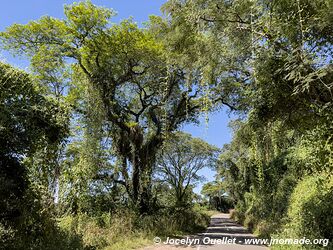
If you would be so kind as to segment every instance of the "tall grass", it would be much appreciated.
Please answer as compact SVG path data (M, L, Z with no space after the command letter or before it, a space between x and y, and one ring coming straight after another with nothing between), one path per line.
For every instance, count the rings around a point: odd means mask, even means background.
M102 249L106 250L119 249L132 249L153 244L153 238L156 236L162 237L173 236L180 236L186 234L190 234L205 229L209 223L210 217L207 212L196 209L172 209L170 208L159 211L152 215L139 215L128 209L110 213L103 213L102 215L92 217L86 214L81 214L74 216L67 216L59 219L59 225L61 229L67 231L69 234L81 236L85 249Z

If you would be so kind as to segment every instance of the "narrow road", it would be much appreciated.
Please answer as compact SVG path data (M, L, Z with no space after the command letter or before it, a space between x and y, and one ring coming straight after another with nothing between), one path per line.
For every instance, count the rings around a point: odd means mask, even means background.
M224 214L223 213L212 216L210 225L205 232L193 236L185 237L181 239L171 238L166 241L161 242L152 246L144 248L144 250L177 250L186 249L209 250L216 250L220 249L227 250L268 250L269 248L265 246L251 244L251 242L246 242L250 239L255 239L255 237L245 228L235 222L229 218L229 214Z

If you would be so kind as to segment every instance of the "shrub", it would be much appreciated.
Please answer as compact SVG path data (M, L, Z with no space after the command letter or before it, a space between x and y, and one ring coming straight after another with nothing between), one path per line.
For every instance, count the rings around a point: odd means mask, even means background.
M191 233L196 232L202 230L207 227L210 221L210 216L209 216L201 211L196 211L192 209L177 209L167 208L169 209L164 209L153 215L149 216L140 217L139 223L138 227L146 231L151 232L151 234L161 236L167 236L180 234L187 233Z
M333 178L331 174L327 173L323 173L313 176L308 176L298 183L292 194L288 211L288 222L284 227L277 237L300 238L305 237L311 239L329 239L331 243L333 236L333 205L332 201L333 193ZM310 245L309 248L313 249L317 246Z
M231 218L238 222L239 223L243 224L244 220L245 220L245 216L246 208L245 203L243 201L239 201L236 205L236 206L232 213Z
M52 208L46 206L42 207L43 200L41 197L41 193L29 188L21 198L18 215L11 220L4 220L0 221L0 249L22 250L27 249L34 250L38 250L42 249L47 250L56 250L61 249L65 250L84 249L80 238L76 234L71 235L67 232L60 229L57 225L55 220L53 219Z
M257 219L253 216L255 215L250 214L246 216L244 222L244 226L250 230L251 231L253 231L257 224Z

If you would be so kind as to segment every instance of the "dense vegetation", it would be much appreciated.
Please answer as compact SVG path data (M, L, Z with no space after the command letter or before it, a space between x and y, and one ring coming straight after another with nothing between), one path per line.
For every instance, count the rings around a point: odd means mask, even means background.
M236 0L230 1L208 0L169 0L162 8L166 17L152 16L144 28L140 28L130 19L117 24L111 22L114 11L84 1L65 7L65 20L46 16L24 25L15 23L0 34L1 46L16 55L21 55L30 60L29 74L4 63L0 63L0 246L5 249L124 249L150 243L154 235L166 236L177 235L202 229L209 221L208 213L203 213L203 202L193 192L193 186L203 178L197 172L206 166L216 169L218 173L217 181L204 185L202 194L209 198L210 207L226 211L231 205L235 206L234 218L264 237L324 238L332 240L333 218L333 150L333 93L332 43L333 39L333 0L273 0ZM179 131L185 123L198 123L199 115L204 115L208 123L208 113L219 109L224 105L239 118L230 123L234 138L220 150L201 140Z
M219 173L223 181L223 186L235 203L236 209L234 217L264 237L274 236L301 238L324 238L332 240L333 216L332 212L333 204L328 197L333 197L332 178L333 163L332 158L333 135L332 76L332 1L215 1L170 1L165 7L173 17L173 25L205 36L208 44L215 45L210 50L206 48L212 62L211 70L218 74L214 80L220 83L220 88L233 98L233 107L244 116L230 123L234 135L231 143L224 146L220 159Z

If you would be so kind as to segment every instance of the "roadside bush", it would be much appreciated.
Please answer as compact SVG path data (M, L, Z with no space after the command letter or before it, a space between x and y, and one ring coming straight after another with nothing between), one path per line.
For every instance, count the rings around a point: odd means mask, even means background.
M0 249L10 249L10 247L14 245L15 241L15 232L11 227L7 227L1 223L0 224Z
M17 206L17 213L9 219L7 218L0 220L0 249L23 250L29 249L30 250L56 250L61 249L65 250L84 249L80 237L77 235L71 235L67 232L60 229L53 218L52 209L51 207L44 206L42 203L43 199L41 193L31 187L29 187L20 198L21 199Z
M145 231L150 232L155 235L162 236L167 236L180 234L187 233L191 233L199 231L205 229L208 225L210 221L210 216L201 211L196 211L192 209L177 209L167 208L169 209L164 209L153 215L143 217L138 220L138 226Z
M292 194L290 201L290 206L288 210L288 223L283 228L277 237L300 238L305 237L311 239L329 239L331 243L333 239L333 205L332 201L333 193L333 176L329 173L323 173L315 176L308 176L298 183ZM309 249L315 249L316 246L310 244ZM332 244L327 249L332 249Z
M254 232L255 234L256 235L261 238L270 238L270 235L278 229L280 224L279 223L270 221L262 220L257 225Z
M291 224L298 235L304 235L310 238L326 238L333 239L333 205L332 201L333 193L333 176L329 174L322 174L318 176L309 176L299 183L292 194L290 207L288 214L291 220Z
M123 210L122 214L118 213L103 213L102 215L93 217L86 214L79 214L75 216L67 216L59 219L59 226L68 233L72 235L79 235L83 239L83 244L86 248L97 249L103 249L108 246L116 243L125 239L130 238L134 236L136 232L134 232L133 227L135 215L134 213L127 210Z
M253 214L250 214L246 216L243 224L245 224L243 225L251 231L253 231L257 224L257 220Z
M240 200L236 205L234 210L233 211L231 215L231 218L235 220L237 222L241 224L243 224L245 219L246 206L244 202Z

